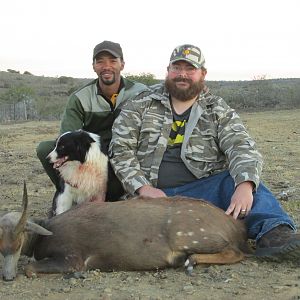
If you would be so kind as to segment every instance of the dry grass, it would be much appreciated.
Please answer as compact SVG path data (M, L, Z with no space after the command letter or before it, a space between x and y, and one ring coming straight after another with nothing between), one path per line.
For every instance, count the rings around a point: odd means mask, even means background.
M29 279L24 276L22 268L28 261L23 256L20 263L19 275L16 281L12 283L5 283L0 280L0 298L9 300L20 299L71 299L75 300L88 299L170 299L175 300L188 299L192 300L205 299L221 300L226 299L299 299L300 295L299 286L299 266L288 262L281 263L261 262L255 258L249 258L238 264L231 265L203 267L196 266L193 278L185 275L182 268L175 270L171 269L158 272L120 272L104 273L100 271L95 271L86 274L87 279L65 279L61 274L53 275L47 275L41 278ZM30 122L17 124L1 125L0 132L0 211L20 210L22 194L22 183L25 178L28 185L30 214L36 216L45 215L51 204L54 189L50 181L45 174L35 154L35 148L39 141L56 138L59 126L58 122ZM251 113L240 114L250 132L256 140L265 159L263 180L277 196L284 191L289 195L282 204L299 224L300 208L300 198L299 194L300 186L300 131L299 120L300 110ZM1 272L1 256L0 258L0 274Z
M300 220L300 131L300 123L299 119L300 113L300 109L295 110L274 111L266 112L246 113L241 115L250 133L255 139L264 158L264 166L262 179L275 195L282 199L282 192L288 193L288 201L282 201L283 207L296 219L298 224Z

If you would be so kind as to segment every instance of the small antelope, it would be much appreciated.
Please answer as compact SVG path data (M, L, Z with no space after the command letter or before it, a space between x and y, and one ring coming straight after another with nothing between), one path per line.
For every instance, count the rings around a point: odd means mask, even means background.
M25 267L25 272L28 277L38 273L64 273L97 269L102 271L133 270L153 270L159 268L185 266L190 274L195 264L223 264L236 263L244 258L244 253L248 252L246 230L243 222L226 215L222 210L202 200L183 197L157 198L137 197L126 201L97 203L91 202L74 208L43 222L34 223L27 219L27 190L24 182L23 209L22 213L9 213L0 218L0 251L4 257L3 276L4 280L12 280L16 277L18 260L21 253L30 256L34 255L36 261Z

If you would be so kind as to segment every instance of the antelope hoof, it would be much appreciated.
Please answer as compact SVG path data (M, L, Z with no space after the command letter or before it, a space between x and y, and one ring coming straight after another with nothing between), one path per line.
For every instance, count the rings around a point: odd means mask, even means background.
M193 276L193 268L194 270L193 263L189 260L191 259L188 259L186 260L184 265L186 269L185 268L185 273L189 276Z
M64 279L69 279L73 278L78 279L86 279L86 277L87 277L85 273L81 272L74 272L70 273L67 273L64 277Z
M34 269L29 266L28 266L26 267L25 268L25 273L26 277L31 278L36 278L38 277L36 271L35 273Z

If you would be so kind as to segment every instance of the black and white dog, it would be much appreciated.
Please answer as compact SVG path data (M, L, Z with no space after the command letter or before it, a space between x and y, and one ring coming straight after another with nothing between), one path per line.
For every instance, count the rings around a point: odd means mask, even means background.
M53 200L53 215L60 214L69 209L74 205L82 203L85 201L105 201L108 173L108 157L100 150L100 138L98 135L82 130L67 132L63 134L57 139L55 148L48 156L49 160L53 163L53 167L58 170L63 182L62 190L57 192Z

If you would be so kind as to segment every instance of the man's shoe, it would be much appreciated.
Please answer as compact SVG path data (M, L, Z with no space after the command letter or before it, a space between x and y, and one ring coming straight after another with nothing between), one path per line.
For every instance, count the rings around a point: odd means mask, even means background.
M295 232L287 225L279 225L273 229L262 236L257 242L256 247L255 255L262 258L267 259L278 261L285 260L289 260L300 261L300 234Z

